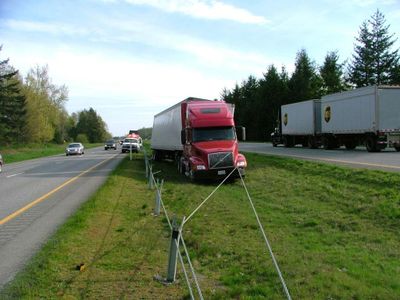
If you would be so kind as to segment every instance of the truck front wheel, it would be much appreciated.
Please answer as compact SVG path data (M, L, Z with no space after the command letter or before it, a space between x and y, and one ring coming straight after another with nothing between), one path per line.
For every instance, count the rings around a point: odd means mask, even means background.
M284 136L286 137L283 137L283 143L286 148L288 148L293 147L293 143L294 144L292 140L293 140L292 137L288 136Z

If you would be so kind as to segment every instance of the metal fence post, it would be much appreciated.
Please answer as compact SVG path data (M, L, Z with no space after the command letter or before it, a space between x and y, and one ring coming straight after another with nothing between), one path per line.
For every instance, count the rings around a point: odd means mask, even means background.
M148 180L149 179L148 183L148 187L149 189L153 189L153 179L152 168L150 165L149 170L149 176Z
M146 171L145 175L147 179L149 176L149 163L148 158L146 152L145 154L145 167Z
M156 195L155 199L155 203L154 214L155 216L159 216L160 214L160 209L161 193L161 189L159 181L159 179L157 179Z
M176 276L177 262L178 249L177 245L179 244L179 227L176 221L176 217L173 218L172 226L172 230L170 246L168 265L167 272L167 276L166 280L171 283L175 281Z

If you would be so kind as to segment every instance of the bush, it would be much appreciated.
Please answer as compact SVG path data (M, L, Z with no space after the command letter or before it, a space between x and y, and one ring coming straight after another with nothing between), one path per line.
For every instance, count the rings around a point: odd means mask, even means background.
M78 134L76 140L76 142L79 142L84 144L85 143L89 143L88 138L86 134Z

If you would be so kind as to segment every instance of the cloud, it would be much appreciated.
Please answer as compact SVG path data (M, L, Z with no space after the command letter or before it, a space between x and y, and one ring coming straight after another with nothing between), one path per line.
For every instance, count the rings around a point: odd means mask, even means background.
M249 24L257 24L261 25L270 22L264 17L255 15L247 10L240 8L214 0L124 0L127 2L136 5L147 5L171 13L181 13L193 17L203 19L222 20L226 20Z
M89 31L85 28L59 23L49 23L34 21L27 21L10 19L2 20L3 25L7 27L12 30L28 32L33 32L46 33L56 35L62 34L72 36L84 36L89 34Z
M357 6L363 8L373 6L388 6L396 4L399 0L335 0L333 1L329 1L333 4L340 5L351 7Z
M29 45L29 55L25 50L27 45L23 43L6 44L10 46L5 47L5 55L12 53L12 64L23 73L27 73L27 66L32 67L36 64L49 66L49 73L54 83L58 85L65 84L69 90L69 100L66 105L68 112L72 112L93 107L107 123L111 132L115 134L122 134L129 129L152 125L153 116L160 111L190 96L212 99L218 98L223 86L234 86L235 80L220 74L208 74L189 66L182 66L171 63L162 63L154 61L141 59L127 55L113 55L104 51L66 45L62 46L34 45Z
M249 73L264 67L275 62L263 55L253 51L239 51L214 42L194 37L189 35L176 33L157 26L150 25L139 21L121 21L113 19L104 19L96 26L77 26L73 24L57 23L50 22L48 23L9 19L2 21L6 28L17 31L28 32L48 33L52 35L65 36L81 37L94 42L98 42L107 43L111 46L122 43L126 46L134 44L140 44L149 46L160 51L171 50L179 52L178 56L182 59L182 54L189 55L191 62L195 62L192 58L196 59L198 64L222 68L230 70Z

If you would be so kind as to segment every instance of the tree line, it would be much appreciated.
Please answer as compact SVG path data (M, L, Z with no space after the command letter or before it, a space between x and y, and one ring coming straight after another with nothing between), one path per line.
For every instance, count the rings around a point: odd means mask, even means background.
M89 143L101 142L110 137L106 124L92 107L69 115L65 108L65 104L68 100L68 88L64 85L59 86L52 83L47 66L32 68L24 78L9 63L9 59L0 60L0 146L27 143L38 143L42 144L51 142L60 143L75 141Z
M234 88L230 90L224 88L220 97L227 102L235 104L235 124L246 127L247 139L252 140L265 141L277 125L281 105L312 99L318 99L325 95L355 88L372 85L400 85L400 57L398 49L392 50L395 41L394 34L390 34L384 15L378 9L369 19L363 22L359 29L351 59L346 62L340 62L338 51L331 51L326 54L323 64L319 66L310 58L305 49L298 51L295 61L295 70L290 76L284 66L280 70L273 65L268 66L267 70L259 80L251 75L240 84L236 84Z

